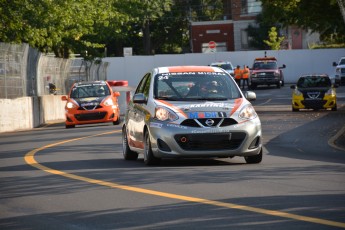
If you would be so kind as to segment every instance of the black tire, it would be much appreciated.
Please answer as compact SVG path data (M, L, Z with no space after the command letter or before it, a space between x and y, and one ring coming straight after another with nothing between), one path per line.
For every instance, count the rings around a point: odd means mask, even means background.
M66 130L67 129L71 128L75 128L75 125L65 125Z
M121 119L119 114L118 117L116 121L113 121L113 125L119 125L121 123Z
M262 160L262 149L261 147L260 153L257 155L252 156L248 156L244 157L246 162L246 163L251 164L256 164L261 162Z
M138 153L134 152L135 151L130 150L128 143L127 133L126 131L126 127L124 126L122 130L122 140L123 152L123 156L125 160L137 160L138 156Z
M282 80L282 82L281 86L283 87L285 84L284 80Z
M332 111L337 111L337 103L332 109Z
M300 109L296 109L292 107L292 112L298 112L299 110Z
M154 156L152 151L150 137L149 138L149 133L147 130L144 135L144 142L145 140L144 149L144 163L147 165L155 165L159 164L160 160L161 159Z
M281 87L281 83L279 81L277 84L277 88L280 89Z

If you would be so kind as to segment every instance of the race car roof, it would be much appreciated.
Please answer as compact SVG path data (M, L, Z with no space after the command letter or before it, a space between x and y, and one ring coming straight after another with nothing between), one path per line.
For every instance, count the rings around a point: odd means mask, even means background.
M220 68L208 66L172 66L168 67L157 67L158 73L163 73L184 72L222 72L222 70Z

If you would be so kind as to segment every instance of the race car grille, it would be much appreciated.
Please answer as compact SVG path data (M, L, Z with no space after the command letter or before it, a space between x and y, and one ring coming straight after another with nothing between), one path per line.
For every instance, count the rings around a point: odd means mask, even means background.
M220 127L224 127L234 125L239 123L235 120L231 118L225 118L224 120L220 125Z
M93 110L102 108L102 106L98 105L94 106L96 105L90 105L92 106L87 106L79 107L78 110Z
M224 127L236 124L238 123L233 119L231 118L201 118L199 119L188 119L184 120L181 124L182 126L195 127L215 127L219 125L219 127ZM210 120L212 120L212 121L210 124Z
M324 108L323 106L328 102L325 100L304 100L300 102L305 106L305 108L319 109L323 109Z
M106 115L108 113L104 112L97 112L99 113L94 113L80 114L76 114L75 117L78 121L84 121L95 120L99 120L103 119Z
M242 132L237 133L219 133L215 134L211 133L203 134L179 134L174 136L175 140L183 150L194 151L209 151L226 150L230 150L237 149L242 143L246 136L246 134Z

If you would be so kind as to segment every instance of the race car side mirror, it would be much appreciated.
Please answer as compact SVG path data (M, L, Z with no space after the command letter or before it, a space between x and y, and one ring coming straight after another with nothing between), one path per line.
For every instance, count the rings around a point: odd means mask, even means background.
M142 104L147 102L146 96L142 93L137 93L139 94L135 94L133 97L133 102L136 103Z
M244 94L246 98L248 101L252 101L256 100L256 93L252 91L245 91Z

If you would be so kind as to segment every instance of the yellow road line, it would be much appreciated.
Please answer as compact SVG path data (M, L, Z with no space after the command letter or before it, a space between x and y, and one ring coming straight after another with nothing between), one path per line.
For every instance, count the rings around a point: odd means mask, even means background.
M239 205L232 203L221 202L210 200L194 197L179 195L171 193L162 192L153 190L130 186L122 185L115 183L89 178L76 175L53 169L45 166L37 162L34 157L36 153L42 150L66 143L84 139L92 137L115 133L121 131L119 130L113 131L94 135L77 138L63 141L47 145L33 150L29 152L25 155L25 159L26 163L36 168L52 174L63 176L67 178L73 179L103 186L135 192L141 193L173 199L210 205L240 210L253 212L262 214L267 215L280 217L302 221L320 224L337 227L345 228L345 223L310 217L299 215L292 214L285 212L252 207L251 206Z

